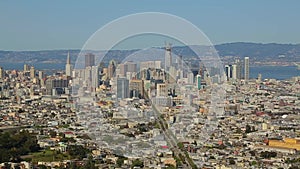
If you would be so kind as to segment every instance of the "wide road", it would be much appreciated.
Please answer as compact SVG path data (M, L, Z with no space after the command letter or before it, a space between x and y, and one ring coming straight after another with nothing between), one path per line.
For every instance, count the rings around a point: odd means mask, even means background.
M167 123L164 118L161 117L161 114L153 104L152 105L152 109L153 109L155 114L157 118L155 119L159 121L159 124L165 137L166 141L170 146L172 151L174 152L175 156L177 156L180 160L180 153L184 158L183 164L183 168L192 168L192 164L190 164L190 162L184 151L183 151L177 146L178 142L176 138L172 132L168 129L167 124Z

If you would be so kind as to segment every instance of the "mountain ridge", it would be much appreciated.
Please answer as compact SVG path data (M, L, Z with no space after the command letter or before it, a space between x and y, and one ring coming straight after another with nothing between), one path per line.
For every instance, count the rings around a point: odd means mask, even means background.
M236 56L240 57L249 56L259 60L267 58L274 58L283 57L288 58L292 61L300 61L300 44L291 44L269 43L264 43L242 42L232 42L228 43L219 44L214 46L218 53L220 57L229 56ZM69 51L72 60L76 59L80 51L79 49L59 49L57 50L49 50L27 51L10 51L0 50L0 62L31 62L35 63L42 62L50 62L65 63L67 54ZM115 50L111 50L106 54L109 58L113 57L117 59L121 59L139 50L138 49L126 50L121 50L117 49ZM185 57L195 55L193 51L187 46L173 46L171 51L175 53L173 54L181 55Z

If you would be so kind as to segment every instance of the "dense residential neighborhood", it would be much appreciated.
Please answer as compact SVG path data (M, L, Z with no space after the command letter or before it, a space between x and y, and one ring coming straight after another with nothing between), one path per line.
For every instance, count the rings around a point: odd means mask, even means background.
M257 79L249 79L249 57L245 58L244 65L237 59L231 65L226 65L223 74L210 75L216 69L202 66L196 71L188 70L183 59L173 63L171 53L167 45L165 59L169 59L164 68L160 60L136 62L127 61L122 63L112 60L107 66L103 64L95 65L95 55L90 53L85 55L85 67L80 69L73 68L68 54L65 71L58 71L52 75L45 75L43 71L37 70L32 66L24 64L24 70L1 70L0 83L0 148L1 152L0 161L1 168L66 168L221 168L295 168L300 165L300 130L299 126L300 118L300 76L285 80L262 79L260 74Z

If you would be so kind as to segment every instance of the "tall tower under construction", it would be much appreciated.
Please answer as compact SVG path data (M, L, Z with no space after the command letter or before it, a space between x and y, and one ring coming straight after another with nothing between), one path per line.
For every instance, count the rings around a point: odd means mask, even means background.
M165 50L165 71L168 71L171 65L172 65L172 61L171 48L171 44L170 43L166 43Z

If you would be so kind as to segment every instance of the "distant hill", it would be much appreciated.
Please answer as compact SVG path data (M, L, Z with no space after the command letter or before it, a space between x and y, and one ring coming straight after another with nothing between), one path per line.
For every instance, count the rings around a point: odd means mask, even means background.
M267 44L255 43L235 42L237 43L229 43L217 45L214 47L219 51L219 55L222 56L230 55L231 56L243 56L264 57L277 57L280 55L284 55L288 57L295 57L295 56L299 57L300 55L300 44L281 44L271 43Z
M256 58L256 60L264 59L268 58L269 60L273 58L278 58L279 56L287 58L290 61L300 61L300 44L279 44L271 43L267 44L255 43L235 42L237 43L228 43L217 45L215 47L221 57L224 56L239 56L241 57L248 56ZM74 63L80 50L44 50L42 51L0 51L0 63L3 62L34 63L65 63L67 54L69 51L73 63ZM113 59L120 60L138 50L111 50L107 55L107 60ZM175 54L180 55L184 57L191 56L195 56L194 52L186 46L176 46L171 49Z

